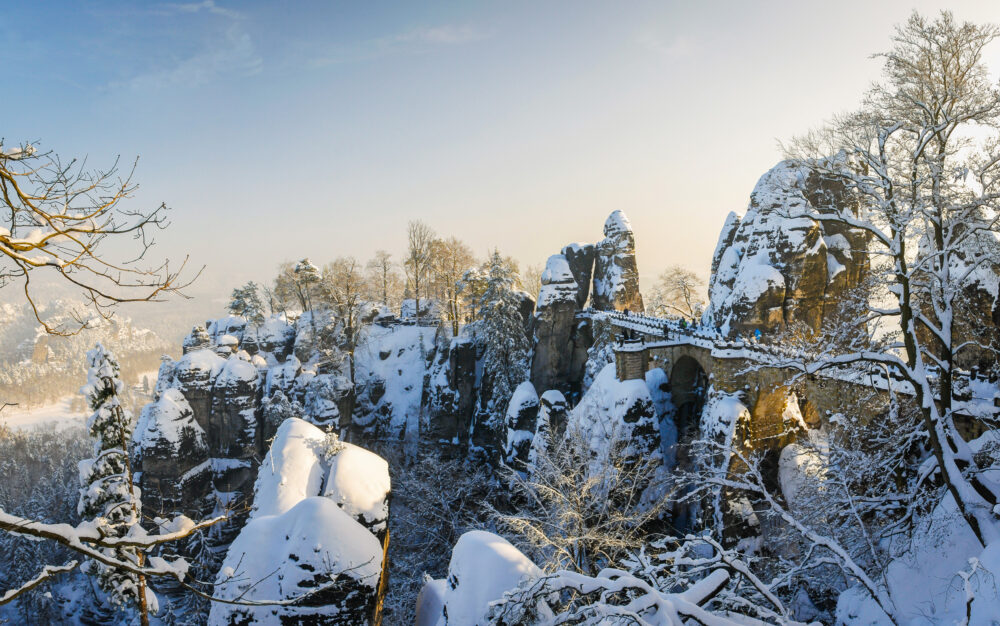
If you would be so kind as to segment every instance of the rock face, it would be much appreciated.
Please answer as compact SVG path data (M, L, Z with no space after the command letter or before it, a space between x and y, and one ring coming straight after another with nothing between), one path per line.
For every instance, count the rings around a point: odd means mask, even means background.
M535 315L534 332L534 353L531 370L531 379L536 389L566 388L574 377L573 367L573 341L576 328L576 315L579 309L578 296L580 290L565 256L559 254L550 257L541 278L542 283Z
M752 334L759 330L764 334L782 330L793 324L815 333L825 320L834 315L845 291L859 284L867 269L867 237L863 232L830 222L819 221L816 216L832 207L850 209L853 201L848 193L833 181L824 179L803 166L782 162L760 178L752 194L747 212L742 219L732 213L727 217L713 259L709 289L710 305L703 319L730 337Z
M206 505L201 499L210 490L212 477L209 459L209 450L206 433L194 418L192 408L178 389L166 389L156 400L143 408L135 429L136 451L142 460L141 471L142 490L155 511L180 511L196 517Z
M593 273L593 286L592 305L594 309L642 312L644 308L639 286L637 266L635 256L635 244L633 231L627 218L622 210L616 210L607 219L604 226L604 239L596 245L595 263Z
M592 309L643 311L636 266L634 237L627 216L620 210L609 215L604 227L605 238L597 245L574 243L563 247L561 253L550 257L544 271L533 323L534 352L531 367L531 380L536 389L556 389L575 401L582 393L589 351L594 341L590 316L583 312L589 298Z
M568 264L578 288L577 295L577 308L582 309L586 304L589 295L593 272L595 253L595 248L593 244L572 243L564 247L561 252Z
M467 338L454 338L450 342L446 350L440 350L430 373L424 404L427 408L428 417L423 440L428 443L444 443L457 445L470 429L475 408L476 388L476 367L477 357L475 344Z
M267 368L268 363L276 364L275 353L262 350L256 333L245 332L247 324L240 318L224 318L193 329L183 343L184 355L176 363L166 358L160 368L153 403L145 407L134 433L134 444L144 500L152 510L182 512L194 517L210 512L218 497L234 503L252 498L252 484L265 444L261 406L265 386L301 401L301 394L280 376L284 369L300 369L298 361L289 362L274 376ZM283 355L291 354L294 335L289 325L279 320L267 322L269 340L265 345ZM258 356L251 357L242 347L241 340L253 336Z

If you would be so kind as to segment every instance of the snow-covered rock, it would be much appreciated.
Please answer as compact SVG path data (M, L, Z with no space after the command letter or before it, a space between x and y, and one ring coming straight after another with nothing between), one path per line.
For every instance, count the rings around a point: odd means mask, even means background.
M211 608L209 623L214 626L289 623L363 624L372 621L382 572L382 547L376 537L327 497L313 496L301 500L282 514L255 517L249 521L231 545L216 580L214 594L219 598L267 601L290 600L305 596L301 602L284 606L245 606L215 602Z
M421 409L424 387L424 375L428 368L428 360L434 347L435 328L423 326L393 326L388 328L373 326L366 333L355 351L356 365L356 383L365 390L358 400L358 408L354 413L366 430L378 436L416 441L419 434Z
M592 307L599 310L627 310L639 313L644 310L642 298L639 288L638 274L635 256L635 241L630 222L622 210L615 210L607 219L604 226L605 239L596 244L596 253L593 277Z
M524 381L516 388L509 402L505 418L506 428L506 440L504 452L505 462L512 467L520 470L524 468L528 460L529 451L536 428L536 422L539 411L539 399L532 382Z
M244 599L288 600L330 585L295 606L242 607L222 604L213 605L210 624L297 623L368 623L374 614L382 569L389 509L388 500L391 487L387 463L376 455L350 443L331 441L330 435L301 419L289 418L279 428L269 451L260 467L254 489L254 504L249 520L231 546L216 581L215 594L231 599L245 593ZM276 571L257 586L252 583Z
M522 581L540 576L542 571L506 539L485 531L470 531L461 536L454 547L443 592L440 581L430 581L420 595L422 599L416 626L477 626L486 624L489 603L502 598L504 592L514 590ZM440 606L440 612L435 611Z
M144 494L148 492L147 504L157 504L155 511L179 511L197 514L202 504L200 498L211 484L209 449L205 432L193 417L191 407L178 389L166 389L157 400L143 408L133 433L133 452L141 459L140 488Z
M709 290L710 304L703 319L729 336L750 334L759 329L764 333L781 329L794 322L800 322L815 332L826 317L835 313L845 290L857 285L867 268L867 238L862 232L836 223L820 221L816 216L832 207L849 208L852 199L835 181L821 179L806 167L783 161L762 176L751 195L749 207L741 220L734 212L727 216L713 259Z
M576 315L579 309L579 286L565 256L559 253L550 257L544 270L533 325L534 350L531 367L531 379L537 389L559 388L568 391L579 384L587 346L587 333L579 331Z
M624 445L623 454L639 459L661 459L659 426L650 392L644 380L618 381L614 364L607 364L600 372L579 403L569 413L569 428L577 429L586 439L597 458L609 453L609 444L619 443Z

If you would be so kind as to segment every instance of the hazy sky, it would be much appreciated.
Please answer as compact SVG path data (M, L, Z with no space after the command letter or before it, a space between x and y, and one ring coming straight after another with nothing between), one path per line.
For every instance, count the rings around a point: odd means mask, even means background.
M681 263L705 275L723 219L729 210L743 211L756 179L780 159L778 143L854 106L881 66L870 54L887 48L893 26L915 9L934 13L943 2L840 1L834 2L435 2L208 2L194 4L93 2L7 3L0 14L5 76L2 136L10 143L33 139L65 155L87 155L95 165L140 156L138 204L164 201L173 208L171 229L160 238L163 253L183 254L209 266L203 286L268 279L279 261L308 256L321 263L343 254L366 259L375 248L402 251L407 220L422 219L442 234L463 238L481 253L494 246L528 264L539 264L567 242L598 240L606 214L624 208L637 232L640 272L646 283L668 264ZM1000 1L946 2L960 19L1000 22ZM1000 50L993 46L990 65L1000 69Z

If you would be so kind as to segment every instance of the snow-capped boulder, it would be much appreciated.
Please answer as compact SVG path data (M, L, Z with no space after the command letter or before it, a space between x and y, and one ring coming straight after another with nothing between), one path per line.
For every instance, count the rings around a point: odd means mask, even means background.
M321 588L325 589L293 606L243 607L221 604L212 608L210 624L322 623L327 624L360 624L373 622L378 600L388 518L390 483L387 463L380 457L355 445L338 441L302 419L292 418L283 421L259 470L254 488L254 504L249 520L231 546L216 581L215 593L229 599L244 594L246 599L291 599ZM259 586L250 586L264 578Z
M453 550L443 593L439 581L430 581L420 595L423 599L416 624L420 626L477 626L486 624L489 603L502 598L504 593L517 587L522 581L540 576L542 571L506 539L485 531L471 531L460 536ZM440 614L434 611L440 605Z
M615 210L607 219L604 226L604 239L597 244L593 280L592 307L599 310L628 310L634 312L642 312L644 308L640 291L635 253L635 244L634 235L629 221L623 211Z
M516 388L509 402L505 418L506 426L506 441L504 455L507 464L519 470L525 467L528 460L530 446L535 432L536 422L539 410L539 399L532 382L524 381Z
M383 542L388 529L389 499L391 488L388 464L383 458L361 447L343 442L329 461L329 469L323 495L331 499L353 518Z
M863 232L832 222L817 219L820 213L835 207L849 209L853 201L848 193L834 181L821 178L806 167L784 161L762 176L751 195L749 206L742 219L732 212L726 219L713 259L709 289L710 305L703 319L730 336L772 332L797 322L816 332L826 317L835 314L844 291L858 284L867 268L867 237Z
M203 326L195 326L189 334L185 338L182 343L183 354L190 352L207 348L211 345L211 338Z
M251 518L282 514L307 497L322 495L334 501L352 517L380 538L384 536L389 512L390 477L387 462L376 454L350 443L331 440L328 434L302 419L292 418L285 421L279 428L258 473L254 488L255 497Z
M283 514L253 517L246 525L231 545L217 577L214 592L216 596L225 599L262 600L290 600L305 596L301 602L284 606L243 606L216 602L212 605L208 624L215 626L229 626L257 624L364 624L373 622L382 572L383 550L377 538L328 498L314 496L303 499Z

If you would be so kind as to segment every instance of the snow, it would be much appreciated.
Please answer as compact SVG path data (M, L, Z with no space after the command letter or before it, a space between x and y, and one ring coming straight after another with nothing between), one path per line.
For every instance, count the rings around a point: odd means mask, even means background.
M808 494L810 490L814 491L824 479L826 467L822 455L822 451L825 444L820 431L810 431L809 435L815 445L811 446L795 443L785 446L780 453L778 469L779 483L783 495L791 508L795 510L801 499Z
M205 432L193 417L192 409L180 391L172 388L164 391L157 401L146 405L143 409L133 434L133 439L139 452L165 443L174 449L179 444L185 431L201 443L201 448L205 446Z
M995 573L1000 572L1000 544L994 543L983 548L959 512L951 494L947 493L928 516L918 520L908 550L889 564L885 576L885 583L894 602L900 624L911 626L935 624L995 624L1000 611L1000 594ZM862 589L854 587L841 594L837 606L837 619L848 623L883 626L892 623ZM998 440L995 432L989 432L969 443L973 451L979 451L985 444ZM965 623L967 594L962 574L969 577L969 587L974 597L971 607L971 618ZM997 480L1000 469L987 470L992 480ZM977 566L970 576L973 562Z
M327 435L320 429L300 418L289 418L282 423L276 433L270 449L260 467L255 485L254 507L251 513L252 518L283 514L305 498L322 495L335 502L353 518L358 519L377 532L383 530L388 514L388 496L391 486L387 462L376 454L349 443L342 443L340 450L328 461L323 452Z
M490 602L501 599L506 591L512 590L525 579L538 577L541 573L540 569L506 539L485 531L470 531L461 536L454 547L449 566L447 582L443 597L448 624L459 624L469 626L484 624ZM434 624L430 621L422 623Z
M632 232L632 228L630 222L624 212L620 209L612 212L606 220L603 231L606 237L625 232Z
M270 449L260 467L254 489L255 495L251 518L283 514L307 497L319 495L325 472L320 455L321 446L325 438L325 432L305 421L297 418L291 418L284 421L278 429Z
M351 578L375 592L381 573L382 547L375 537L328 498L314 496L303 499L279 515L257 515L249 521L231 545L216 581L214 594L220 598L264 601L285 600L299 596L336 579ZM260 623L283 622L278 616L302 614L312 615L325 611L332 615L339 611L340 606L281 606L237 607L213 602L208 624L219 625L228 624L234 610L251 615Z
M741 265L740 270L732 290L732 302L756 302L762 295L775 288L780 288L783 292L785 285L784 277L777 269L767 264L755 263L746 263Z
M542 284L538 296L537 308L542 308L557 302L571 302L575 305L577 293L579 289L565 256L560 253L549 257L541 277Z
M425 371L427 367L426 356L434 344L435 327L413 326L399 326L387 327L374 326L369 329L356 349L356 381L359 386L372 384L379 379L385 382L385 392L373 410L377 413L389 413L389 436L396 437L404 435L407 441L415 443L419 432L419 423Z
M265 397L271 397L275 388L279 389L287 395L294 385L295 379L302 370L301 362L291 353L282 365L269 368L266 376L265 389L264 391Z
M544 270L541 276L541 281L544 286L553 283L566 283L573 282L575 285L575 279L571 271L567 260L565 256L561 254L554 254L549 257Z
M832 282L836 276L846 270L846 267L837 260L835 256L831 254L827 254L827 266L828 282Z
M366 526L377 532L385 529L389 513L388 498L391 488L388 464L383 458L361 447L348 443L342 443L343 447L332 459L323 495L333 500L350 515L356 519L360 517L366 522Z
M14 429L59 429L83 426L88 415L85 410L74 411L71 406L75 396L68 396L56 402L28 409L12 406L8 406L0 412L0 423Z
M230 599L240 596L246 600L288 600L330 582L328 574L341 572L372 595L377 587L381 571L382 545L370 529L377 531L384 529L388 514L389 475L387 462L375 454L345 442L328 458L327 433L300 418L289 418L279 426L267 455L259 468L254 493L254 505L248 522L230 547L216 583L215 594ZM321 613L334 615L351 601L345 598L345 605L303 606L233 607L213 604L210 624L224 624L238 610L266 624L278 617ZM337 587L350 597L352 587Z
M437 626L444 623L444 616L443 611L447 584L444 579L431 580L426 582L419 594L417 600L414 626Z
M194 371L207 372L210 378L214 379L225 366L228 361L209 349L202 349L189 352L180 358L174 367L174 372L175 376L181 376L183 372L190 372Z
M731 441L736 425L742 420L750 420L750 411L743 403L738 394L729 394L716 391L710 388L707 394L707 399L702 414L700 425L701 432L704 437L716 439L721 437L726 441Z
M241 382L248 382L257 380L258 376L257 368L251 363L250 358L247 352L241 350L231 355L227 360L217 379L217 384L235 384Z
M625 417L638 405L647 405L650 420L655 413L651 396L645 380L633 380L621 381L617 379L615 365L611 363L604 366L578 404L570 411L569 424L579 430L587 440L592 451L599 456L607 453L609 444L616 441L629 442L633 447L638 443L632 435L633 431L640 429L644 424L641 418L637 421L626 421Z

